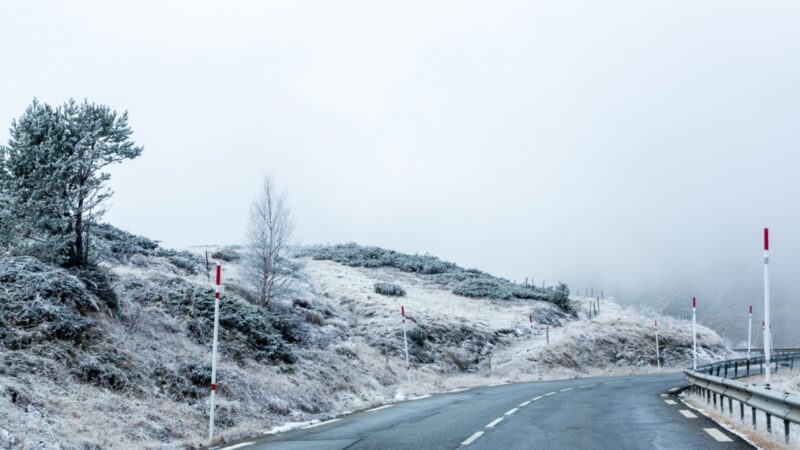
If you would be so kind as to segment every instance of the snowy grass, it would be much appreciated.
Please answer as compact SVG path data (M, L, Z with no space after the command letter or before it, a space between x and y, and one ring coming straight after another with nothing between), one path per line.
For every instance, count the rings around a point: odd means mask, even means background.
M654 342L652 338L652 319L608 301L602 303L599 318L575 318L549 302L526 299L495 300L458 296L439 280L395 267L362 267L342 265L333 261L301 258L302 270L289 296L276 304L270 314L285 315L303 326L303 337L290 345L298 360L294 364L236 356L231 347L242 340L231 334L222 334L217 431L225 442L329 419L348 412L452 390L510 382L654 372ZM210 338L206 330L193 328L194 313L182 302L169 307L163 299L136 297L131 290L120 289L120 312L92 315L98 338L90 347L80 349L79 355L95 359L110 348L130 380L129 388L115 390L74 380L56 354L23 350L42 370L0 374L0 448L175 448L204 446L207 423L207 387L201 373L192 381L192 371L210 364ZM177 276L201 292L211 292L203 256L221 248L197 247L186 253L163 251L130 236L133 255L120 250L102 265L116 275L118 287L134 281L160 285ZM667 371L688 363L689 323L660 317ZM711 331L701 327L700 343L707 360L726 356L722 341ZM410 346L412 361L411 383L406 382L400 306L405 306L408 331L416 330ZM228 288L222 299L236 295L235 286L242 284L240 263L223 262L223 279ZM393 297L374 294L375 283L389 283L404 289L406 297ZM195 262L184 268L173 259L177 255ZM584 299L573 300L580 312L587 308ZM3 347L0 357L17 356ZM545 345L545 330L549 327L550 345ZM527 319L534 316L533 328Z

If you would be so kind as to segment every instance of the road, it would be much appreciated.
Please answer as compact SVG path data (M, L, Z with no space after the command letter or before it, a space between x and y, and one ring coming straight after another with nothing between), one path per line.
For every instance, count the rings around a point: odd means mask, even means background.
M472 449L734 449L754 448L738 437L722 429L714 422L691 410L671 396L661 396L673 388L685 384L681 374L591 378L514 384L477 388L396 403L390 406L351 414L340 418L282 434L236 444L224 448L293 450L298 449L453 449L461 447Z

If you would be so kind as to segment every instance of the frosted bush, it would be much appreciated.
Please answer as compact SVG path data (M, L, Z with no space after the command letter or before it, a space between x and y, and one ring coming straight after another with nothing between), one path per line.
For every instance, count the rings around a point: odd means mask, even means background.
M512 290L509 288L508 283L504 283L500 280L494 278L484 277L476 277L467 279L454 286L453 293L467 297L478 298L511 299L513 295Z
M241 255L239 253L239 246L227 246L219 249L210 254L212 258L227 262L235 262L241 259Z
M399 286L394 284L386 283L379 282L374 284L374 291L379 294L389 296L405 296L406 294L405 290Z

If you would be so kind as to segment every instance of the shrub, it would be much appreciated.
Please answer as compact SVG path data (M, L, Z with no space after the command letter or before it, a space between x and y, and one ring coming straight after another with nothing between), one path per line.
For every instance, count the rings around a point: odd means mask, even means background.
M126 262L130 256L138 254L148 256L153 254L158 247L158 242L141 236L135 235L119 229L109 224L99 224L92 227L91 244L99 256L113 259L119 262Z
M266 359L291 363L298 359L287 344L287 340L293 342L301 340L303 327L297 326L298 321L293 321L283 315L272 314L260 306L250 304L237 296L225 293L225 301L220 302L220 331L228 345L221 349L238 359L251 358L258 360ZM144 283L138 280L128 280L124 287L133 300L142 303L161 305L168 314L188 320L187 327L190 333L196 340L205 342L211 334L213 326L214 292L212 288L189 283L179 278L175 278L158 283Z
M374 283L374 291L379 294L389 296L405 296L406 294L405 290L399 286L393 284L387 283Z
M467 297L478 298L510 299L513 295L508 283L504 283L499 279L487 277L476 277L464 280L455 286L453 293Z
M410 341L420 347L424 347L427 340L428 336L427 332L422 328L420 326L416 326L408 332L408 337Z
M238 251L239 247L233 246L227 246L219 249L210 254L212 258L227 262L234 262L240 260L241 256Z
M331 260L345 265L357 267L393 267L403 271L424 274L437 274L455 270L463 270L454 264L429 255L410 255L375 247L368 247L360 246L354 243L336 245L334 246L313 246L299 249L296 255L311 257L318 260Z
M93 337L89 332L94 325L93 321L81 315L102 310L102 306L81 281L64 270L48 266L33 257L0 258L0 315L3 319L4 327L3 339L9 346L16 348L29 345L34 335L81 343Z
M184 251L182 252L178 252L168 258L171 264L178 268L183 270L189 274L193 275L203 273L205 269L204 262L201 257Z

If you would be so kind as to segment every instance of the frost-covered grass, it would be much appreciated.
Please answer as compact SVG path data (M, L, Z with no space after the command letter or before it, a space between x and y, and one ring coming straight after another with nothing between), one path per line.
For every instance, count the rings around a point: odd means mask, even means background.
M244 295L241 260L222 262L224 290L221 304L218 433L229 441L291 424L327 419L346 412L452 389L505 382L606 374L643 373L654 370L650 347L651 319L605 302L597 319L577 318L550 302L516 296L505 299L462 296L452 292L465 272L429 272L452 267L430 256L408 262L403 256L389 265L341 264L325 258L301 257L290 293L267 308L249 303ZM7 301L0 303L0 392L0 448L173 448L205 445L209 375L213 288L205 271L205 250L221 261L220 247L172 251L155 247L142 238L111 230L105 246L116 249L100 265L109 273L116 304L101 299L92 276L78 276L25 258L0 266L0 290ZM664 355L670 368L688 363L689 324L664 320ZM412 383L406 383L400 307L405 306L412 365ZM700 343L710 360L725 352L716 334L701 327ZM375 294L376 284L390 284L405 292L403 297ZM65 334L59 322L85 324L88 328ZM543 343L546 326L550 332L550 346ZM576 311L584 309L583 301L575 298ZM532 331L527 316L535 317Z
M429 255L411 255L376 247L361 246L354 243L329 246L309 246L296 249L295 254L299 257L309 257L315 260L327 260L351 267L378 268L391 268L425 277L451 289L453 293L464 297L494 299L523 299L549 301L566 311L571 311L568 288L563 284L555 288L545 289L530 285L519 285L502 278L496 277L475 269L465 269L454 264Z

